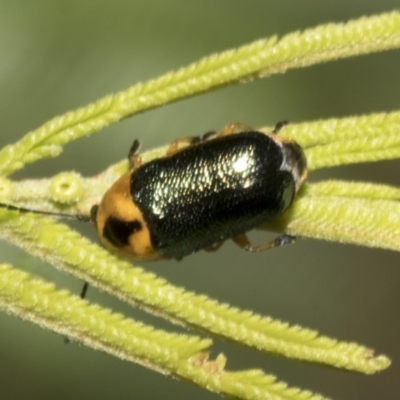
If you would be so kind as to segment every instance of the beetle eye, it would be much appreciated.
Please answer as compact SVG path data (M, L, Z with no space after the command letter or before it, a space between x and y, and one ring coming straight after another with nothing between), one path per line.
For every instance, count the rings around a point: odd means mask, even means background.
M142 225L138 220L128 221L123 221L117 218L113 217L109 217L106 221L103 232L103 236L113 245L117 247L123 247L129 245L129 237L134 233L142 229Z
M92 223L96 224L97 216L98 211L99 207L98 205L94 205L91 207L90 214L90 219Z

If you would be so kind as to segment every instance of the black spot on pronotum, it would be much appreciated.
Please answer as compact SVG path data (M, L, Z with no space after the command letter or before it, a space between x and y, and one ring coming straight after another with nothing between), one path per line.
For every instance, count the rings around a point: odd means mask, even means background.
M117 218L110 216L106 221L103 231L103 236L112 244L117 247L123 247L129 245L129 239L130 235L142 229L142 225L138 220L128 221L123 221Z

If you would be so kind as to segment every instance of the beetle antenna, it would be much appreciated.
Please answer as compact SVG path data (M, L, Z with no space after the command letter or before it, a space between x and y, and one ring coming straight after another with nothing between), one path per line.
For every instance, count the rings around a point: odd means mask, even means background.
M19 211L25 213L31 213L43 215L51 216L73 220L76 220L84 222L88 222L90 221L90 217L79 214L74 215L63 213L44 211L29 209L21 207L14 206L10 204L2 203L0 201L0 208L5 208L9 210L15 211Z

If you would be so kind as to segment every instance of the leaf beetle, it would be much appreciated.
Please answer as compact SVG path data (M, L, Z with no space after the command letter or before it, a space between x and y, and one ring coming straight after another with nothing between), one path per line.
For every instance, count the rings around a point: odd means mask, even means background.
M135 140L129 153L130 170L114 183L106 193L99 204L92 207L91 216L102 244L111 251L134 260L146 261L164 259L179 259L203 249L210 251L216 250L228 238L247 251L260 251L294 241L292 236L284 235L261 246L252 247L245 233L282 214L292 203L296 194L307 175L307 164L303 149L294 141L277 134L283 123L278 124L272 133L258 132L245 125L236 123L227 126L219 132L211 132L199 137L183 137L172 142L164 156L143 164L138 152L139 142Z

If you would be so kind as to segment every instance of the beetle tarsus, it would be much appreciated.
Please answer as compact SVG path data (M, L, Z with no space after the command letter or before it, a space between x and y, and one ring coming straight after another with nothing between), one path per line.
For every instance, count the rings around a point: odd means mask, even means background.
M141 164L141 159L138 153L140 146L140 141L136 139L133 142L131 147L128 153L128 159L130 166L131 169L135 169L139 167Z
M179 151L180 149L179 145L180 146L181 144L185 144L189 146L200 143L202 142L202 138L199 136L189 136L185 137L182 137L177 139L170 143L170 144L167 150L166 155L168 157L173 155Z
M288 244L292 244L295 243L296 239L296 237L291 235L283 234L275 239L276 245L276 246L280 246Z
M272 132L275 134L278 134L281 129L285 126L289 124L289 121L287 120L282 120L284 121L279 121L275 126Z
M297 237L285 234L284 234L268 242L258 246L252 246L246 235L242 234L233 238L234 242L245 251L254 252L259 252L267 250L284 245L294 243Z

